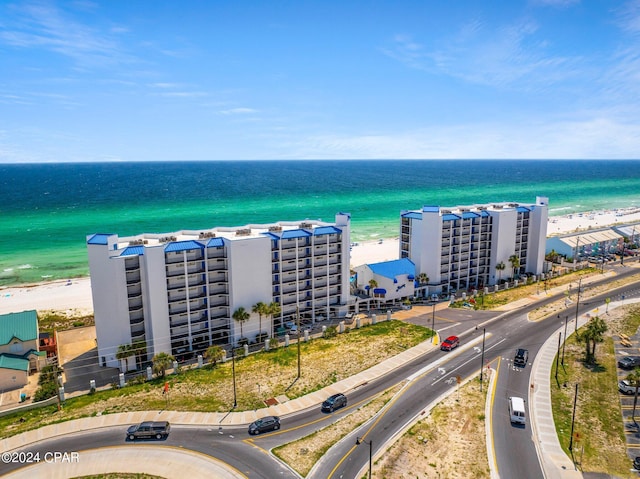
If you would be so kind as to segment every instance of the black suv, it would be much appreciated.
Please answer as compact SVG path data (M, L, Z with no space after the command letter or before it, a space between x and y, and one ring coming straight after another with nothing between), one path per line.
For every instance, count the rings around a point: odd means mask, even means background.
M514 360L514 365L518 367L525 367L528 361L528 350L520 348L521 349L517 349Z
M127 431L127 437L129 440L133 440L141 438L155 438L159 440L168 436L170 431L170 423L165 421L159 422L153 422L149 421L147 422L143 422L137 425L130 426Z
M638 356L625 356L618 361L618 367L622 368L623 369L633 369L636 367L640 366L640 357Z
M279 417L275 416L268 416L263 418L262 418L255 421L249 425L248 431L250 435L256 435L264 432L276 430L280 429L280 421Z
M322 403L321 410L324 412L332 412L336 409L347 406L347 399L345 395L341 393L332 395L328 398Z

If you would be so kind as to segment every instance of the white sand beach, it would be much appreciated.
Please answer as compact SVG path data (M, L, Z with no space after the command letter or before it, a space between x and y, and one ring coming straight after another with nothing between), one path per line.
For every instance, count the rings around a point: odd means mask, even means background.
M0 314L23 311L31 309L65 311L73 310L83 313L92 313L93 309L90 281L88 277L74 279L0 288ZM623 209L578 213L562 216L549 217L547 233L548 236L581 230L596 229L617 224L624 224L640 222L640 208ZM351 247L351 267L368 263L373 263L393 260L399 258L399 238L394 238L379 240L359 242Z

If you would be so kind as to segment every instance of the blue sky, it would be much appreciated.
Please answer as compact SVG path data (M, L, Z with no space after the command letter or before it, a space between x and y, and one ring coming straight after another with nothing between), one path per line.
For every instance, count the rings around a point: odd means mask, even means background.
M120 0L100 1L0 1L0 162L281 159L474 158L640 158L640 1L566 0L442 1L438 0L200 1Z

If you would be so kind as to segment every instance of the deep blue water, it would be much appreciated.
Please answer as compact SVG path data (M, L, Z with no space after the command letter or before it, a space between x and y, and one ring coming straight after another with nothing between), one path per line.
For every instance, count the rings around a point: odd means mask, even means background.
M94 233L116 233L122 236L146 232L169 232L182 229L198 229L310 218L332 221L336 212L349 212L352 216L352 236L354 240L398 236L400 210L421 208L425 204L448 206L507 201L533 203L536 196L549 196L551 215L640 205L640 161L548 160L507 161L479 160L437 161L378 160L374 161L337 160L333 161L276 161L109 163L0 165L0 285L86 275L88 271L85 236Z

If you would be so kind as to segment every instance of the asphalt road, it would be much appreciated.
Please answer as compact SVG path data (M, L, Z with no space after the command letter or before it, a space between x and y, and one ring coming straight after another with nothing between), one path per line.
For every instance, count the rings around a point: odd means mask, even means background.
M506 411L506 397L517 394L527 398L530 364L522 371L514 371L509 365L516 347L524 347L530 350L530 363L545 339L564 323L564 317L575 314L575 305L557 317L530 324L524 318L525 310L503 314L495 321L496 313L449 310L416 318L415 322L430 326L434 318L439 331L461 336L461 346L452 352L434 351L377 381L364 385L349 394L349 407L328 416L314 408L283 419L281 431L250 438L245 428L219 430L209 427L200 428L173 426L171 435L164 441L140 441L145 444L177 446L198 451L215 457L231 465L252 479L293 478L298 476L268 454L257 453L302 437L333 421L373 395L408 378L413 379L381 413L338 443L325 454L308 477L313 478L353 478L365 471L369 460L369 442L374 456L392 436L402 430L407 423L423 415L427 407L455 389L455 378L477 374L481 366L483 327L475 328L485 322L484 364L494 360L501 361L495 402L493 430L497 464L502 477L539 477L530 475L531 468L539 467L530 427L518 428L511 427ZM29 446L23 451L79 451L125 443L125 426L79 433ZM579 314L588 311L608 297L638 295L637 285L614 290L579 305ZM14 469L10 464L0 464L0 476ZM544 303L557 300L557 295L537 303L528 309L538 308ZM623 268L616 278L637 272ZM356 447L356 437L362 437L365 442Z

